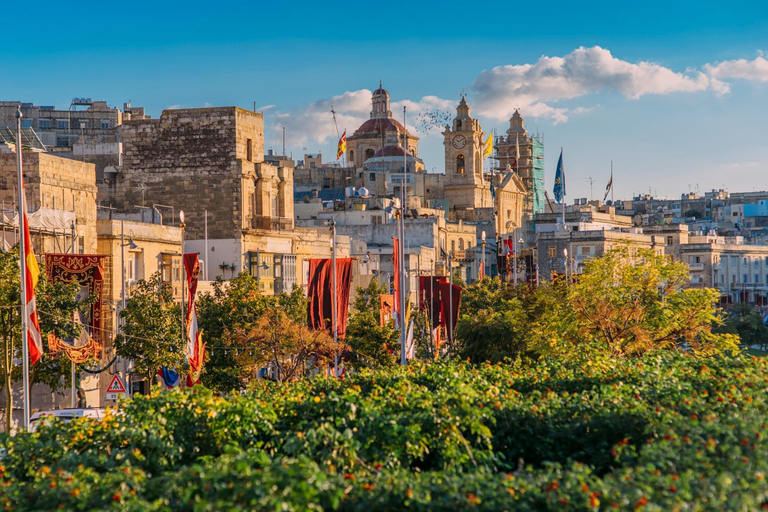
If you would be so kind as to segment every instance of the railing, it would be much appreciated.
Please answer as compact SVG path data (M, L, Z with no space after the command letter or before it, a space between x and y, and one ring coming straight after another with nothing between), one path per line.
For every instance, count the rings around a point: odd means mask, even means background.
M254 215L251 219L251 229L261 229L275 231L288 231L293 229L293 220L289 218L275 217L270 217L258 215Z
M704 263L689 263L687 268L691 271L703 271L704 269Z

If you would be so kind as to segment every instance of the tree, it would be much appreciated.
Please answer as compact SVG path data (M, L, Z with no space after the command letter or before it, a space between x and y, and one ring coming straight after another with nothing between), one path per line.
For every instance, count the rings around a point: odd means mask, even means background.
M54 333L60 337L77 335L80 328L72 319L74 312L91 304L93 298L81 303L77 301L78 287L75 283L62 283L52 284L48 282L44 271L42 271L35 293L41 331L43 335L44 356L38 363L30 368L30 380L33 385L38 383L47 385L54 391L64 386L64 377L69 375L71 368L69 360L62 356L54 357L50 355L47 340L48 333ZM10 432L12 425L12 382L22 380L22 366L14 364L13 360L22 358L20 304L20 277L19 250L17 245L10 251L0 251L0 354L0 371L6 399L5 426L6 432Z
M768 326L765 325L762 316L758 310L746 303L738 303L733 305L727 310L725 319L722 325L716 327L714 331L718 333L724 333L738 335L742 345L746 347L759 347L764 350L768 343Z
M335 342L325 330L311 330L304 324L300 324L292 320L285 311L278 306L273 306L268 308L251 329L237 329L233 334L238 347L235 353L241 367L252 375L260 368L271 365L274 370L274 377L278 382L292 381L302 376L312 367L322 369L333 363L333 355L341 353L345 347L343 343Z
M720 323L720 316L715 304L719 296L718 290L684 288L689 279L687 265L649 251L639 251L636 257L631 257L627 249L617 249L607 253L602 257L587 261L585 271L568 291L568 302L574 313L578 331L571 342L595 342L614 356L635 355L660 348L687 348L697 352L720 352L726 350L737 350L737 339L734 335L712 333L712 326Z
M350 316L346 332L346 341L350 348L352 360L357 364L364 366L376 367L381 366L393 366L399 353L400 339L399 330L395 328L394 323L390 322L384 326L380 326L380 295L386 293L386 286L373 279L366 288L358 287L357 292L353 305L355 312Z
M136 291L128 300L126 306L120 315L124 322L123 332L116 337L115 343L116 353L121 356L133 360L135 371L151 381L161 366L166 366L181 373L186 373L188 366L183 350L181 309L179 303L174 302L170 286L162 282L161 273L157 272L147 280L139 280Z
M280 294L276 296L265 296L259 289L259 281L248 273L241 273L235 278L226 282L220 279L215 282L213 292L201 295L197 301L198 324L203 334L203 340L212 348L206 349L206 360L202 379L206 386L223 392L241 388L242 380L253 376L251 365L245 354L249 354L251 349L240 346L236 333L246 332L253 328L269 307L278 307L293 321L300 325L306 325L307 301L301 289L297 287L289 294Z

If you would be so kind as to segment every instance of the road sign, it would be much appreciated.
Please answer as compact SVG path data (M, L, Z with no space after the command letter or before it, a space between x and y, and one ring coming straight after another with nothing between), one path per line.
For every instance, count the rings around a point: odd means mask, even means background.
M113 400L127 396L126 390L124 385L118 374L115 374L112 379L106 391L106 399Z

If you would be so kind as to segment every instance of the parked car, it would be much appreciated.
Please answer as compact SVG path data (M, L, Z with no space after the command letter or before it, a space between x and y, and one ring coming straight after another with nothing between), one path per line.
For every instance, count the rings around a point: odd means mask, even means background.
M62 421L69 421L73 419L87 417L87 418L100 419L104 417L105 409L101 408L71 408L67 409L63 409L43 411L37 412L32 415L30 419L30 431L34 432L41 424L54 418L58 418Z

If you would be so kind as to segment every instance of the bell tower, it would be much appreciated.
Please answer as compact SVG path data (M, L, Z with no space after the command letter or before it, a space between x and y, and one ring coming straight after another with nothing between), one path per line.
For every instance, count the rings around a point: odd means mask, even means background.
M485 207L488 199L483 196L487 192L487 186L483 170L483 132L478 120L471 117L470 108L463 95L451 125L447 125L443 133L445 152L445 183L444 188L445 194L452 207L469 208Z

